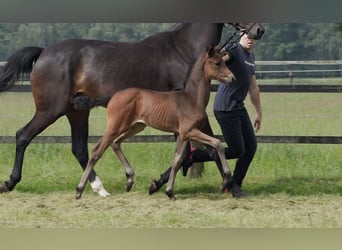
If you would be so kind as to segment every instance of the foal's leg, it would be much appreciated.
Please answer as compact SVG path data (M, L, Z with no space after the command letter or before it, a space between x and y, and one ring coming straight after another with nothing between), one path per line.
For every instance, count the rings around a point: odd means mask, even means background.
M187 145L187 141L185 141L181 140L178 136L176 144L176 148L174 158L172 162L170 173L170 174L165 192L171 200L175 200L176 199L173 191L174 184L176 176L177 173L181 166L182 161L185 155L185 149Z
M90 173L92 172L94 167L97 162L102 156L104 152L110 145L115 137L108 136L107 132L94 148L92 151L92 154L84 171L80 181L76 189L76 199L80 199L85 188L86 183L89 178Z
M219 139L209 136L206 134L200 131L201 130L193 129L188 135L191 140L195 140L197 141L213 147L214 148L215 148L219 156L220 161L222 165L223 173L222 191L226 190L225 189L228 185L231 180L231 171L228 165L227 161L225 157L224 149L223 145Z
M83 170L85 170L89 158L88 151L88 136L89 132L88 131L89 125L88 120L89 122L89 110L81 111L77 111L73 110L66 115L68 119L71 127L72 143L72 151L81 166ZM93 191L99 194L100 196L105 197L109 195L109 194L105 189L100 178L96 174L96 173L93 169L89 176L89 180Z
M115 143L115 142L111 144L111 146L114 152L115 152L123 166L125 170L127 180L126 181L126 190L128 193L131 189L133 185L134 181L134 171L127 159L123 153L121 149L121 142L119 143Z
M222 177L224 174L224 173L222 165L220 160L218 156L218 153L215 148L207 144L205 144L205 146L209 153L211 157L215 162ZM214 137L214 133L213 132L210 124L209 121L208 117L207 117L203 126L201 129L202 132L209 136Z
M149 188L149 194L152 194L156 192L168 181L171 169L171 165L167 170L162 173L159 180L153 180L150 185ZM205 146L209 152L210 155L215 162L217 166L222 177L223 177L224 173L221 161L215 148L209 145L205 144ZM214 136L214 134L211 127L208 118L208 116L203 127L202 126L201 131L208 135L213 136Z
M114 142L110 145L118 157L121 163L124 168L127 180L126 181L126 190L128 193L131 189L133 185L134 181L134 174L135 174L133 169L126 158L121 149L121 142L125 140L127 138L131 137L140 132L143 131L146 126L146 125L142 123L138 123L131 125L130 126L127 131L120 135L116 142Z
M151 195L159 190L164 184L168 182L172 167L171 165L168 169L161 174L159 179L157 180L154 179L150 184L149 189L149 194ZM180 167L182 167L183 160L189 155L187 155L188 153L186 152L190 152L190 142L187 142L187 144L185 148L189 148L184 150L184 156ZM176 138L177 140L177 137Z

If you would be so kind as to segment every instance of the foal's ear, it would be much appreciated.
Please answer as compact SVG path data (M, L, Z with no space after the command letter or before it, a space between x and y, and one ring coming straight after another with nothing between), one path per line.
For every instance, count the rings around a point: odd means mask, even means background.
M210 45L207 49L208 56L211 57L217 52L215 47L212 43L212 45Z

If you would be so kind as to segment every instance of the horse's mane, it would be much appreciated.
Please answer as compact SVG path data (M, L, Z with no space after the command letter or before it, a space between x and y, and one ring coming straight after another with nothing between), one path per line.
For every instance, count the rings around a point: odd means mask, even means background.
M150 43L152 39L153 40L160 39L164 39L168 40L172 37L174 33L178 32L178 31L185 25L181 23L175 23L175 24L171 26L168 30L162 31L157 32L141 40L141 42L145 42Z

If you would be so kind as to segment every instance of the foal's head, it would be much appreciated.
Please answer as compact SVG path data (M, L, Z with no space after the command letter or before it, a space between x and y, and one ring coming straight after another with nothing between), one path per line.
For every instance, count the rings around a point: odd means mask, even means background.
M211 46L210 48L209 46L206 57L207 56L204 66L204 71L207 79L210 80L216 80L227 84L232 83L236 80L236 79L233 73L229 70L224 61L222 57L224 56L226 57L229 55L221 55L223 54L218 52L219 48Z

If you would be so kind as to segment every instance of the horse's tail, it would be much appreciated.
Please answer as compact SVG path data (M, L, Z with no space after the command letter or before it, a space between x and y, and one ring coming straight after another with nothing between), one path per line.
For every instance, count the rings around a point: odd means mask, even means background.
M33 66L34 62L37 60L44 48L36 47L24 47L13 54L9 57L7 62L0 71L0 92L7 90L12 87L22 74L27 74L31 73Z

